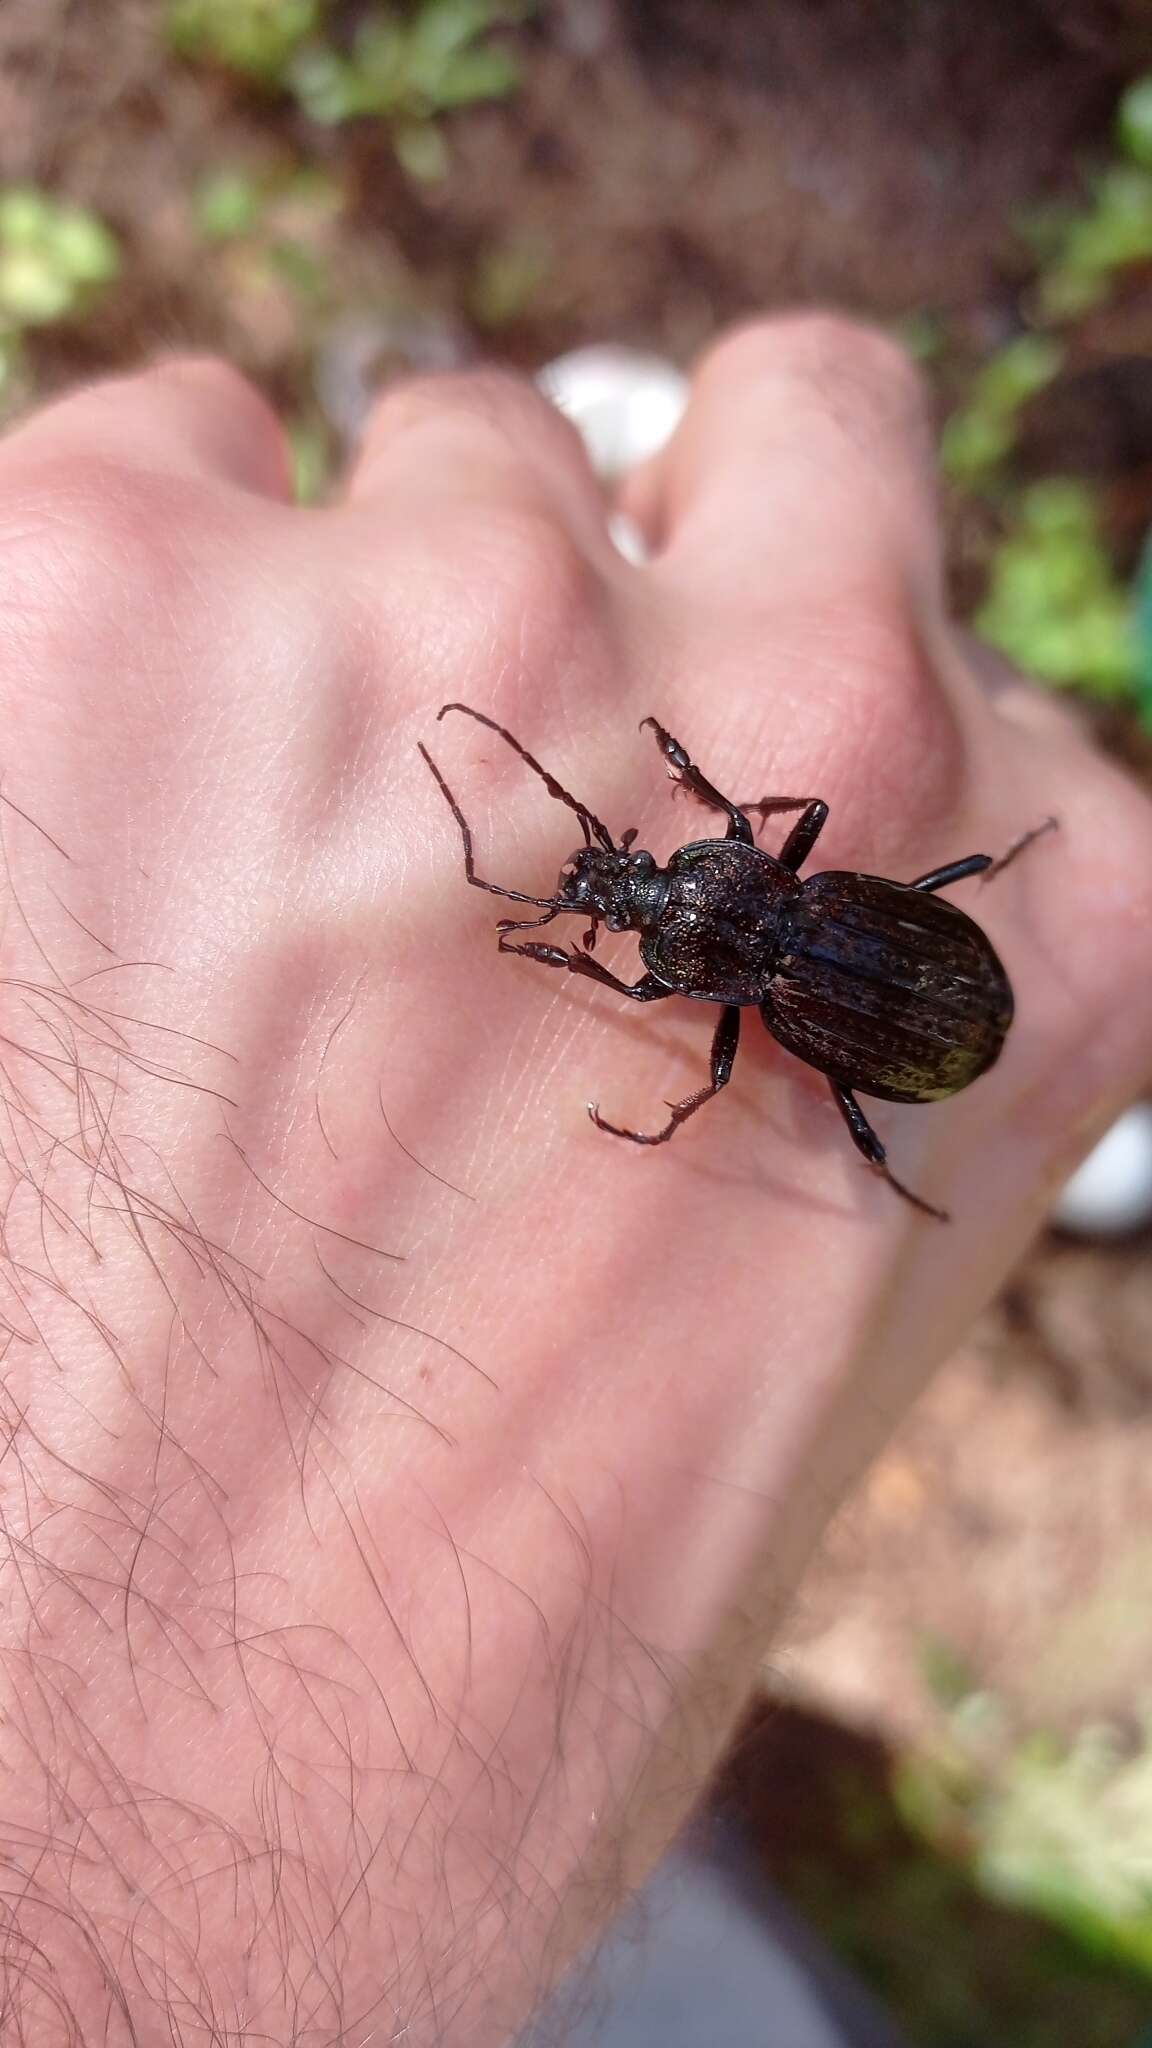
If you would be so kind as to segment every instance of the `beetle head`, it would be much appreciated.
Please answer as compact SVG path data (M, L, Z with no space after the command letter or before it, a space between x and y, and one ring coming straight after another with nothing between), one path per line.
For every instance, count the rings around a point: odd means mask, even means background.
M586 913L612 931L643 928L658 919L668 890L660 880L655 857L648 850L607 849L592 845L579 848L569 859L558 878L558 909Z

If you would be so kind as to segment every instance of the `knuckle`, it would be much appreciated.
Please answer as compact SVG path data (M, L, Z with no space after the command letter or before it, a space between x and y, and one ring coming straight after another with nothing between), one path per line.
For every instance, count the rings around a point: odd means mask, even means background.
M484 522L484 570L491 578L494 613L503 637L525 645L541 639L549 643L565 642L596 604L599 578L567 530L548 515L521 509L511 513L489 515Z
M954 810L963 786L964 736L950 696L943 686L928 635L903 603L846 595L816 620L809 621L804 634L802 663L811 678L812 695L825 701L827 778L834 790L841 815L866 834L868 844L920 844L931 824Z
M520 508L464 505L444 514L437 524L434 549L426 532L416 532L390 550L389 574L383 587L377 571L368 576L360 591L365 615L385 630L391 646L409 651L390 665L395 684L426 698L439 689L455 697L463 685L483 692L487 709L497 700L508 714L521 699L539 699L541 677L555 674L560 666L579 661L582 675L593 681L604 665L597 657L604 600L596 573L563 526L543 513Z
M800 317L793 328L793 344L798 358L810 361L815 370L851 377L862 385L891 391L906 401L920 400L925 389L922 375L903 346L881 328L831 313L820 313Z
M574 429L528 382L511 372L485 367L463 372L447 372L412 378L393 387L377 403L365 440L385 442L407 433L443 431L470 443L479 455L502 466L524 455L530 447L563 447L567 455L581 454L581 445Z
M928 417L927 388L921 372L903 347L885 331L834 312L823 310L751 322L732 331L713 347L702 367L702 376L755 384L785 376L808 383L832 409L839 409L845 397L864 403L887 424L922 429Z
M275 416L257 389L237 367L225 358L202 354L178 355L155 364L145 374L145 381L160 389L167 387L188 389L228 410L247 410L274 423ZM110 392L136 386L137 379L114 380L109 386Z
M275 409L244 373L222 358L198 356L180 357L156 366L141 379L126 379L108 388L131 404L134 416L149 402L165 412L175 433L219 450L223 458L247 457L246 468L258 457L260 469L279 481L287 468L285 437Z
M133 469L100 456L53 454L26 463L4 497L0 520L0 630L10 653L24 656L29 672L45 658L85 657L115 641L125 647L141 620L171 619L179 607L179 591L190 582L190 560L203 519L195 510L204 493L178 480Z
M490 523L485 564L491 633L491 677L509 722L537 714L542 678L578 672L581 690L591 701L603 698L611 669L605 590L598 574L564 527L545 517L521 511Z

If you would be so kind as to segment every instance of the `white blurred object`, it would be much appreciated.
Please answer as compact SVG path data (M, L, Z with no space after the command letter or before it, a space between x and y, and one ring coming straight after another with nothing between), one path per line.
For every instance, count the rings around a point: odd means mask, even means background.
M650 551L647 539L637 521L625 512L613 512L608 519L609 533L619 553L635 566L644 566L650 559Z
M574 350L548 364L536 375L539 388L572 422L583 438L592 465L602 480L611 482L660 451L675 430L687 404L688 379L665 358L607 343Z
M1152 1222L1152 1103L1143 1101L1123 1113L1068 1182L1054 1208L1051 1220L1061 1229L1088 1236L1118 1236Z

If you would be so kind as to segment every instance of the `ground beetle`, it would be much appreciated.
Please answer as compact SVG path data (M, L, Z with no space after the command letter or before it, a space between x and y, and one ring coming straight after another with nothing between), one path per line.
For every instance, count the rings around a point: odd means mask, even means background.
M440 769L422 744L419 748L460 828L468 882L492 894L542 909L539 919L499 921L499 948L595 980L640 1003L681 996L722 1005L712 1045L710 1082L676 1105L663 1129L645 1134L609 1124L592 1104L588 1110L598 1128L645 1146L660 1144L731 1079L743 1007L755 1004L772 1036L796 1057L825 1074L856 1147L906 1201L942 1221L947 1217L898 1181L853 1091L895 1102L925 1103L949 1097L971 1084L996 1061L1013 1018L1013 996L1004 968L985 934L964 912L937 897L938 890L980 873L988 880L1056 821L1051 819L1020 837L999 861L980 853L949 863L906 884L854 871L825 871L801 881L798 874L829 815L823 800L772 798L737 804L720 794L655 717L641 721L654 732L673 779L728 820L726 838L695 841L679 848L662 868L648 851L634 849L635 827L615 842L604 824L556 781L505 727L465 704L450 703L437 716L459 710L498 734L543 780L550 794L577 814L585 841L563 867L555 896L543 898L484 881L476 872L470 828ZM590 956L599 922L611 931L636 930L647 972L634 986L625 983ZM583 952L536 942L516 942L509 934L545 925L564 912L588 916ZM756 846L749 814L801 813L776 857Z

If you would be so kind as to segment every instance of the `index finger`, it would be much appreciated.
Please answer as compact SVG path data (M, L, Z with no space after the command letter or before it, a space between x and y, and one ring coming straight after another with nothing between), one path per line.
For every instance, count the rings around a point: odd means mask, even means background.
M656 543L656 569L702 593L762 605L782 573L791 592L818 599L854 580L891 581L894 566L932 603L939 597L939 539L932 445L920 374L903 351L879 331L824 314L757 321L727 336L706 354L697 370L686 415L666 450L629 480L621 499Z

